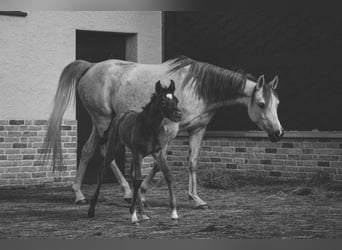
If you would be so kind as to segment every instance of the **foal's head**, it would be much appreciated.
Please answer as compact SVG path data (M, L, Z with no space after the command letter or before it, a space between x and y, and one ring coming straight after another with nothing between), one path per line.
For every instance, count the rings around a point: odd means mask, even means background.
M278 141L282 138L284 134L284 130L282 127L278 118L277 110L279 103L279 99L275 91L278 84L278 79L277 75L270 83L265 83L264 76L260 76L257 81L250 103L248 107L248 113L252 121L261 129L267 132L272 142L273 141Z
M178 102L178 100L176 96L174 96L175 86L175 85L172 79L169 87L162 87L160 81L157 82L155 86L155 99L156 105L158 105L160 111L163 116L171 120L171 121L178 122L180 121L182 117L182 113L181 112L177 106Z

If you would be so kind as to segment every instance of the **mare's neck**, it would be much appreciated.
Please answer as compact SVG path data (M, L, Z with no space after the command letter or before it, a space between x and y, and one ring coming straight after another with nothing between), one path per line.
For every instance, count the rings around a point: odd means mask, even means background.
M224 107L236 105L241 105L248 106L250 102L250 98L251 98L256 85L256 83L252 81L247 79L246 82L246 84L243 92L242 95L236 98L231 99L219 102L215 102L209 105L206 111L211 112L209 111L214 111L219 108Z

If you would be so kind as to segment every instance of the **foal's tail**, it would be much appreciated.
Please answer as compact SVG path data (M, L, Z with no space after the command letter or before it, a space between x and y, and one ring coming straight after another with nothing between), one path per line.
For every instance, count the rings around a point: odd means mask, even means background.
M75 92L77 84L80 79L87 71L92 65L92 63L86 61L80 60L76 60L65 67L60 77L58 86L57 91L54 98L54 107L49 119L47 132L44 144L44 151L42 154L44 164L50 157L51 150L52 152L52 158L53 172L56 168L61 170L63 166L63 161L61 141L61 129L62 119L65 112L70 102L75 99Z

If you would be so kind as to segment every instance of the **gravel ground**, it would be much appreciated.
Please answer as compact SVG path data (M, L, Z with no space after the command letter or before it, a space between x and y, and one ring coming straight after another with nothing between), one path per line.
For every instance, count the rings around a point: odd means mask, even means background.
M149 191L147 195L148 202L147 213L151 216L151 221L142 223L138 226L131 225L129 218L129 205L123 201L118 184L103 184L95 218L91 219L87 218L88 205L82 206L73 204L73 194L70 188L37 188L0 190L0 239L16 238L37 239L51 238L56 239L78 238L82 239L107 238L143 238L196 239L201 238L212 239L216 238L229 239L342 239L342 190L319 187L305 187L298 185L283 183L273 183L269 185L247 184L226 190L209 188L199 185L199 194L209 204L209 209L203 210L193 209L187 198L187 181L176 179L175 191L177 199L177 207L180 218L179 225L175 226L171 222L167 187L163 182L156 183ZM95 185L84 185L83 189L86 196L90 197L95 190Z

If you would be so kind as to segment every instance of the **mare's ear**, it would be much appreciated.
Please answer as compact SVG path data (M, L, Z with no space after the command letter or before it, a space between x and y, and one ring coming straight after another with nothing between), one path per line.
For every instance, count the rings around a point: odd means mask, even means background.
M278 76L276 75L273 80L269 83L270 87L274 90L277 88L279 80Z
M256 84L256 88L258 89L262 88L265 82L265 78L264 75L261 75L258 79Z
M175 84L173 80L171 80L171 82L168 88L169 91L173 93L174 93L175 89Z
M158 94L160 94L162 87L160 81L156 82L155 88L155 92Z

